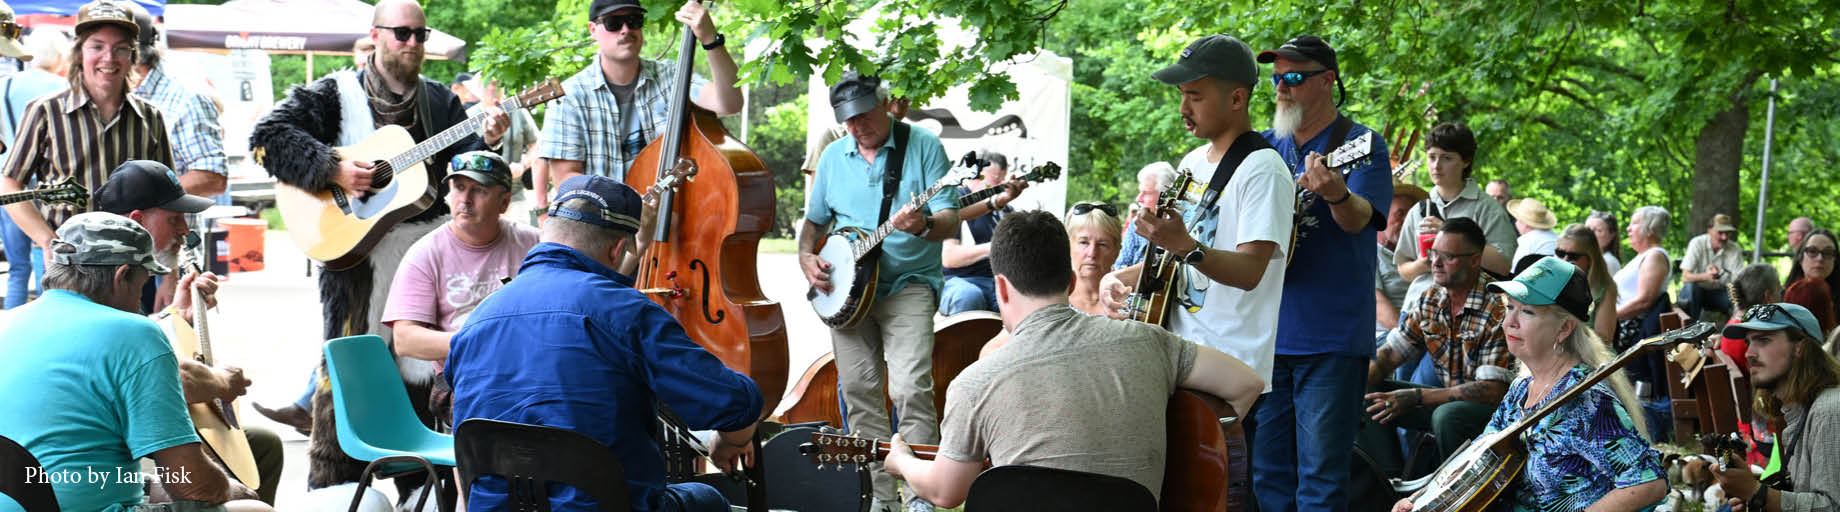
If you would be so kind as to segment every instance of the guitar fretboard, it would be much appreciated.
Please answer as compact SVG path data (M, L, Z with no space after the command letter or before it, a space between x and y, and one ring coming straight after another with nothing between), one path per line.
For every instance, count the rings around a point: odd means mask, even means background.
M852 244L853 260L860 260L883 241L886 237L891 235L895 229L892 220L881 225L867 237L858 240ZM951 184L949 183L940 183L935 185L919 194L909 205L919 206L924 204L939 192Z
M408 150L388 160L388 169L378 171L377 181L387 180L395 170L409 168L429 158L469 135L473 135L489 116L484 111L454 125L436 135L417 144ZM500 106L507 113L523 108L520 98L513 97L502 101Z

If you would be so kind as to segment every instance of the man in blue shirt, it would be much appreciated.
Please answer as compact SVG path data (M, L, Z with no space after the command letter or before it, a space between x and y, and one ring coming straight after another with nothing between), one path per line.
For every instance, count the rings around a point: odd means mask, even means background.
M42 480L51 483L62 510L131 510L145 500L138 458L151 457L157 466L156 477L178 510L202 510L224 505L234 509L272 510L262 503L232 498L256 498L246 487L233 485L218 467L206 458L187 412L177 360L164 334L154 322L137 313L141 288L152 275L165 275L171 270L155 261L152 235L132 220L111 213L95 212L76 215L61 225L52 241L43 298L12 312L0 331L0 389L10 390L8 399L0 402L0 435L24 446L43 466Z
M818 242L831 230L848 227L872 231L886 219L896 231L882 242L875 295L858 325L832 331L832 340L851 431L864 437L888 440L892 434L884 396L891 398L901 414L899 430L910 443L938 443L938 422L932 387L933 318L942 284L942 239L960 235L955 193L949 188L926 201L930 215L905 202L943 178L950 165L936 134L898 122L887 114L892 104L876 95L880 79L849 72L829 92L836 120L845 124L849 135L827 146L807 194L806 216L799 237L800 267L813 287L829 293L838 284L831 281L832 268L817 256ZM892 509L895 496L893 479L877 466L873 473L876 512ZM903 148L894 200L884 201L885 175L896 148ZM916 498L908 502L909 509L932 511L932 504ZM907 133L905 143L898 142L897 132Z
M1377 263L1376 232L1385 226L1385 214L1374 205L1390 205L1392 194L1390 164L1383 140L1375 133L1371 154L1338 170L1326 169L1325 156L1348 141L1373 131L1340 115L1334 96L1341 83L1334 49L1318 37L1304 34L1258 56L1259 63L1273 63L1276 106L1272 129L1262 132L1292 170L1298 185L1312 193L1315 199L1298 207L1299 218L1281 302L1271 391L1255 412L1254 489L1260 510L1283 512L1298 510L1345 510L1349 458L1359 425L1363 378L1369 359L1373 357L1374 294L1370 291Z
M640 198L629 187L606 176L582 175L563 181L542 228L542 242L529 252L516 278L480 304L452 339L444 377L453 389L455 423L481 418L575 430L609 446L625 472L633 511L728 511L728 502L708 484L688 483L666 485L664 463L658 444L647 434L658 419L655 404L665 404L693 430L713 429L721 432L711 454L718 468L730 472L743 459L753 464L752 438L765 401L751 379L727 368L717 358L692 341L671 314L631 287L632 280L613 269L633 245L641 213ZM504 508L505 481L485 475L469 491L468 507L479 511ZM550 489L552 511L600 510L598 503L568 487L557 485Z

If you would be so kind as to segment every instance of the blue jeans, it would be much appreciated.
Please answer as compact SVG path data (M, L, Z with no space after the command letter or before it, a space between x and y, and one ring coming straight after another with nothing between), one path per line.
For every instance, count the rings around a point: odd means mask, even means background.
M997 311L997 306L994 288L994 279L990 277L967 277L947 276L940 295L939 314L946 316L972 310Z
M696 482L688 482L667 485L662 494L662 498L655 512L730 512L730 502L712 486Z
M1700 319L1703 312L1708 310L1724 312L1729 316L1733 313L1730 299L1726 288L1722 286L1712 289L1703 289L1696 283L1685 283L1679 291L1679 305L1689 318L1689 322Z
M1276 356L1270 392L1263 398L1254 416L1259 434L1253 441L1253 475L1256 500L1262 512L1339 511L1346 509L1346 487L1353 444L1362 424L1361 399L1368 363L1367 358L1329 354L1305 356Z
M22 305L29 299L28 290L33 282L33 276L43 276L42 255L28 235L11 221L4 209L0 209L0 245L4 246L4 253L9 266L3 304L0 309L8 309Z

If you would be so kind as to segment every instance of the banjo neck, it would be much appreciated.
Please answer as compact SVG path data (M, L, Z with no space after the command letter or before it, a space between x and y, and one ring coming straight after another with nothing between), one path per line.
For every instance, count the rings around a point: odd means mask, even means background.
M859 261L881 244L884 240L894 232L893 219L883 223L867 236L851 242L851 246L853 259ZM918 195L906 205L918 208L923 205L946 187L957 183L949 178L938 182Z

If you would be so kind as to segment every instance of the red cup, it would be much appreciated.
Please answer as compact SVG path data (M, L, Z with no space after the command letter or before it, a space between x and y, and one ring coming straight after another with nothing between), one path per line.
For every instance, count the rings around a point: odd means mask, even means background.
M1436 233L1422 233L1418 235L1419 256L1427 259L1436 237Z

